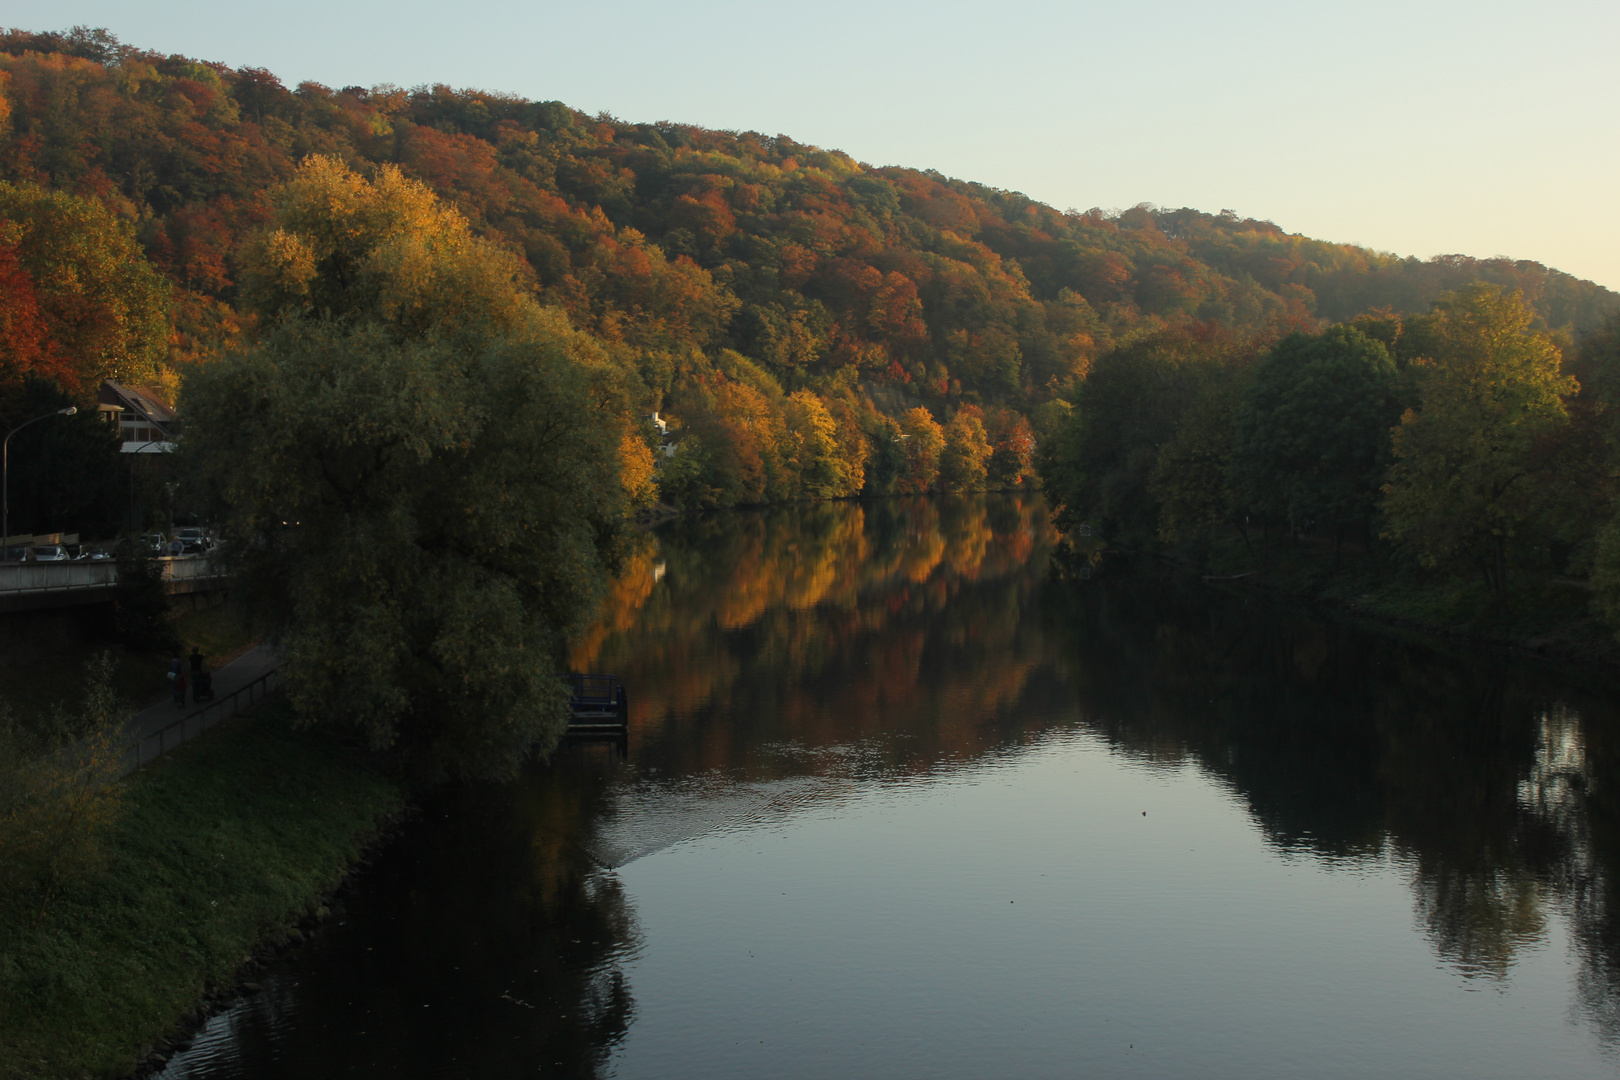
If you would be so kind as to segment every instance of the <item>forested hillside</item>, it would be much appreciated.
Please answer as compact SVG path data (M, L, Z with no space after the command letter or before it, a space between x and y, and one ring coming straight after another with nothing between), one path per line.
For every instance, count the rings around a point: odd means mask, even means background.
M1015 483L1027 473L1032 430L1051 426L1050 401L1068 402L1098 356L1144 332L1216 324L1265 341L1379 308L1416 313L1442 293L1480 278L1523 290L1544 330L1584 332L1620 306L1620 295L1534 263L1449 256L1423 262L1292 235L1272 223L1190 210L1060 211L1022 196L910 168L873 167L790 138L588 116L564 106L475 89L285 86L273 73L129 48L99 30L64 33L5 32L0 41L0 180L71 194L110 209L173 288L167 349L142 351L140 361L182 370L240 342L253 324L243 297L245 240L272 220L271 194L309 154L332 155L363 173L387 162L426 184L465 215L476 233L522 257L533 293L605 344L637 380L637 410L661 409L692 436L692 457L666 479L667 497L700 504L982 482L998 448L990 482ZM955 436L957 474L893 449L903 416L920 407L940 426L967 410ZM93 316L44 303L50 327ZM819 465L803 459L805 442L826 444ZM87 386L104 371L76 370L68 375ZM12 347L12 375L32 361Z

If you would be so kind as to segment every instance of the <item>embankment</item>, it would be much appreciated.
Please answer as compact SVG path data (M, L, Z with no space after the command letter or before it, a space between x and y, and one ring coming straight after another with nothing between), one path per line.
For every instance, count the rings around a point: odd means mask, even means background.
M235 987L259 945L311 915L404 804L404 791L355 753L320 736L293 731L275 702L258 714L227 725L131 777L121 817L106 839L104 856L94 871L76 880L39 920L36 897L0 896L0 1076L14 1079L122 1076L160 1045L159 1038L196 1020L207 996Z

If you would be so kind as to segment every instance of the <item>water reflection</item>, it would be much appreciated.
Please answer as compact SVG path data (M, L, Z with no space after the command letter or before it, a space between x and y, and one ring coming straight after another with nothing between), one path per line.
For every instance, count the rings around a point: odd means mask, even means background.
M1540 666L1381 636L1244 590L1226 594L1172 575L1111 565L1079 582L1047 570L1054 539L1038 496L815 505L681 520L644 539L572 660L578 669L619 672L631 687L629 757L577 746L503 790L444 791L367 875L342 924L277 967L261 996L223 1019L169 1074L196 1077L630 1075L749 1075L749 1058L711 1062L730 1042L691 1010L720 986L658 976L652 927L711 919L716 897L638 914L632 887L685 865L699 878L717 871L702 859L649 859L672 848L730 850L736 840L854 814L893 818L944 785L987 788L1028 771L1067 769L1084 756L1087 782L1106 789L1101 768L1216 786L1246 814L1270 851L1337 878L1396 882L1427 945L1463 986L1507 994L1529 955L1569 941L1573 983L1518 991L1557 996L1534 1007L1562 1016L1569 994L1600 1039L1620 1034L1620 913L1614 910L1617 805L1606 784L1620 757L1609 687ZM1231 890L1261 861L1240 847L1158 876L1128 844L1111 850L1115 865L1059 865L1090 830L1018 807L1003 825L1036 836L1006 866L1072 875L1066 900L1109 873L1173 889L1215 874ZM900 857L914 876L961 874L962 805L939 799L938 813L959 816ZM1106 961L1066 907L1053 916L1051 952L1085 959L1063 975L1089 995ZM1240 936L1216 919L1203 947L1165 958L1181 984L1222 977L1190 956ZM1212 919L1213 901L1146 893L1179 933ZM881 867L859 880L861 890L894 889L916 908L950 902ZM827 870L801 853L770 871L765 902ZM926 950L907 963L944 965L922 1009L949 1016L960 974ZM975 913L942 956L1003 951ZM664 1026L667 1058L624 1056L651 1016ZM1411 1013L1418 1039L1438 1039L1447 1006ZM1000 1058L1006 1071L1041 1071L1046 1060L1024 1045ZM1159 1071L1214 1074L1197 1047ZM815 1009L789 1012L773 1035L814 1030ZM1098 1069L1127 1075L1136 1045L1124 1040ZM1112 1002L1082 1029L1086 1040L1108 1038ZM904 1073L876 1047L856 1071ZM1306 1031L1301 1052L1320 1055L1329 1039ZM1387 993L1377 980L1345 989L1353 998ZM1117 980L1143 967L1136 955L1120 954ZM1228 1061L1237 1071L1261 1050L1236 1047ZM1257 928L1253 955L1266 954L1268 927ZM971 1058L940 1072L971 1076ZM1302 987L1344 976L1301 974ZM779 927L784 942L814 922ZM803 993L836 998L832 981ZM781 989L746 985L743 999Z
M1052 633L1069 636L1065 670L1077 687L1087 720L1124 751L1151 761L1188 761L1226 780L1244 799L1272 842L1311 853L1328 864L1392 854L1410 866L1415 915L1438 954L1464 976L1505 981L1521 949L1546 941L1550 914L1567 913L1583 958L1578 981L1582 1006L1612 1040L1616 1034L1617 974L1613 904L1614 804L1600 778L1615 775L1616 726L1611 688L1588 677L1482 650L1414 644L1249 594L1232 595L1138 569L1051 594L1044 616Z
M783 746L839 756L860 745L868 768L925 769L1043 726L1045 710L1020 707L1030 693L1054 703L1065 699L1046 636L1034 616L1044 552L1052 539L1043 503L1036 497L890 500L868 504L820 504L759 514L717 515L674 525L627 567L599 630L585 639L573 659L577 669L634 672L630 758L675 775L744 771L771 776L819 771L804 758L776 753ZM662 563L665 574L653 588L653 566Z
M527 782L496 791L443 791L426 801L420 816L365 875L363 888L345 898L335 921L308 944L279 961L264 980L264 992L211 1022L190 1051L177 1057L165 1075L173 1077L479 1077L532 1075L542 1061L548 1075L599 1076L633 1018L634 1006L622 966L639 944L634 918L618 879L600 868L578 842L613 770L612 757L584 751L541 783Z

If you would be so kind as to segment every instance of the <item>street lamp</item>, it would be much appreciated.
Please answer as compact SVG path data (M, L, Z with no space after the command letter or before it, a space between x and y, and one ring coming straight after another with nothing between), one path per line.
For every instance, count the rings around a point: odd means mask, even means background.
M9 441L17 432L34 423L57 415L72 416L77 412L76 406L68 406L25 422L8 432L0 442L0 561L9 560L9 546L6 542L9 538Z

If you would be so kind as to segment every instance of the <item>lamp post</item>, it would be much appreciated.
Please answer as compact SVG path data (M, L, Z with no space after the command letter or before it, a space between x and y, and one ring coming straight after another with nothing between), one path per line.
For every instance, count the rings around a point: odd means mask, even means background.
M78 409L74 406L68 406L25 422L8 432L0 442L0 561L9 561L9 546L6 542L9 537L9 442L12 436L31 424L57 415L74 416Z

